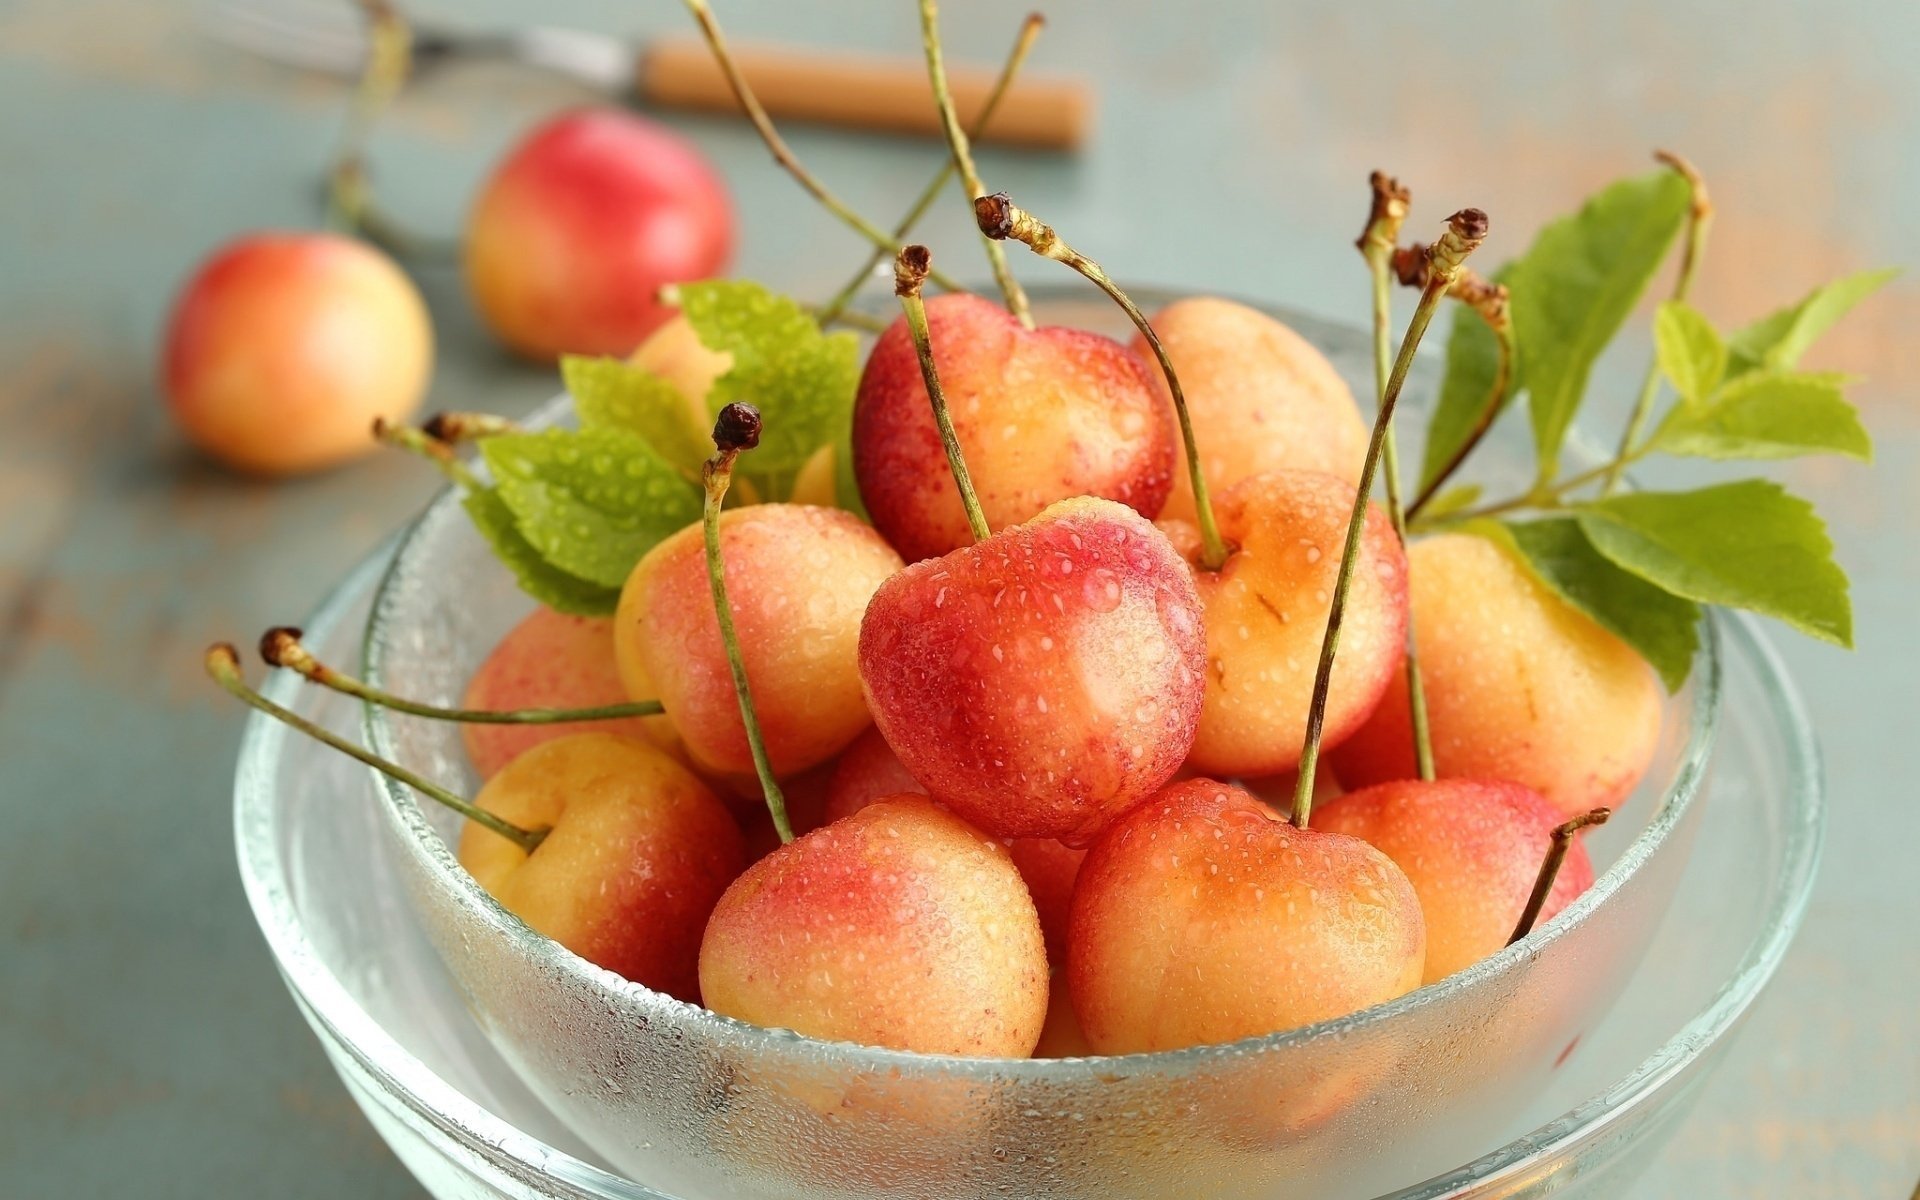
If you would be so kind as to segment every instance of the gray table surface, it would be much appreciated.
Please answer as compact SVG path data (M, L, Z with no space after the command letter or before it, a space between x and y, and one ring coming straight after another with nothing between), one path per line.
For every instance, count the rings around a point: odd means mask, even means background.
M413 1196L419 1191L341 1091L280 985L242 899L229 848L228 789L240 716L199 678L200 647L294 617L425 498L433 481L396 457L277 487L237 480L198 461L170 428L152 386L158 326L172 290L207 250L244 228L315 223L317 171L338 131L342 88L208 43L181 0L0 1L0 937L0 1195ZM1920 7L1907 0L1513 4L1057 0L1036 65L1097 76L1104 106L1096 142L1074 161L986 152L982 169L1128 278L1259 297L1358 322L1366 292L1352 249L1369 168L1390 167L1417 188L1416 230L1469 202L1495 215L1490 260L1516 251L1534 225L1668 144L1708 172L1723 210L1697 300L1724 323L1745 319L1840 271L1920 259L1913 213L1920 186ZM1912 862L1920 838L1913 674L1920 432L1911 381L1920 365L1920 279L1906 277L1841 330L1822 358L1869 377L1858 392L1881 449L1876 467L1807 461L1785 472L1828 511L1855 581L1861 654L1785 640L1828 752L1832 813L1828 858L1803 936L1724 1067L1637 1195L1903 1197L1920 1171L1920 941ZM473 182L519 129L581 93L552 79L487 67L449 74L411 96L379 140L375 169L395 208L420 223L455 229ZM863 251L777 173L742 124L681 119L730 177L742 212L739 271L805 294L823 294ZM430 404L520 412L554 391L551 374L510 360L478 331L455 274L425 272L441 350ZM907 0L720 0L734 32L763 39L912 49L916 19ZM857 206L885 221L919 185L939 152L929 144L794 130L795 148ZM500 20L540 18L630 34L686 27L679 4L574 0L534 5L440 0L432 10ZM1014 0L948 5L952 53L996 60L1024 8ZM1602 372L1600 410L1623 408L1643 342ZM950 216L932 239L946 262L969 262L965 224Z

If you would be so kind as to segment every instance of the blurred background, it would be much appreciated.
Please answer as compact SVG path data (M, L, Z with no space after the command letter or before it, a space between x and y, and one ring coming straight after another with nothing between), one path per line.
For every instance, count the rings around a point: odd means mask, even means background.
M420 1193L343 1093L273 973L232 869L228 794L241 717L199 674L203 645L297 618L435 489L433 473L396 454L277 484L235 476L198 456L172 427L155 382L169 300L211 250L248 229L316 227L351 84L269 62L207 36L211 8L179 0L8 0L0 5L0 818L0 1190L10 1195L172 1195L413 1196ZM1086 77L1099 96L1097 127L1079 154L982 149L980 170L1125 280L1239 295L1362 324L1368 284L1352 243L1365 218L1368 170L1388 168L1414 189L1413 237L1467 203L1492 214L1488 265L1520 251L1538 225L1667 147L1688 155L1709 179L1720 213L1694 302L1724 328L1745 322L1846 271L1920 261L1913 200L1920 187L1920 6L1899 1L1502 5L1432 2L1054 0L1031 69ZM1882 1197L1907 1194L1920 1170L1920 928L1913 918L1915 623L1920 497L1920 276L1905 275L1823 341L1813 362L1867 376L1853 393L1880 448L1874 468L1823 458L1784 465L1780 476L1827 514L1854 582L1860 654L1780 639L1821 726L1833 802L1827 861L1806 929L1728 1063L1637 1194L1649 1196ZM489 63L440 71L411 87L374 133L367 158L382 205L409 226L456 235L479 181L521 132L590 92L549 74ZM739 119L660 113L718 165L739 209L735 273L805 297L825 297L867 249L802 194ZM416 275L431 309L438 351L427 407L522 413L558 390L555 373L500 349L476 318L457 268L425 266ZM918 53L918 19L907 0L715 0L737 40ZM890 224L941 158L938 142L788 126L798 156L857 209ZM439 1L408 10L469 25L558 24L635 37L692 27L672 0ZM973 0L944 14L951 58L997 65L1029 3ZM1647 358L1643 321L1598 375L1589 422L1613 429ZM952 195L922 228L940 263L984 281L966 212ZM1060 283L1065 273L1019 255L1021 275Z

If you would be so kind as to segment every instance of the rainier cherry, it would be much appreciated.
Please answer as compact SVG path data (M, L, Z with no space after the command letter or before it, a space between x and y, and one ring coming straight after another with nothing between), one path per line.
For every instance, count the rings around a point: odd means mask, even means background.
M474 801L477 806L525 828L550 828L533 853L494 831L469 823L462 832L457 857L479 883L525 922L598 966L682 999L697 1000L697 958L701 929L718 898L745 865L740 832L725 807L697 777L650 743L603 733L584 733L545 743L517 757L490 780Z
M708 923L700 955L700 990L707 1007L730 1017L817 1037L928 1053L1026 1057L1039 1039L1047 1008L1048 971L1039 921L1019 875L1001 845L920 796L904 796L874 804L783 847L751 866L724 894Z
M469 681L461 706L471 710L513 710L543 708L583 708L622 704L629 699L616 668L612 622L606 618L570 615L541 606L515 626L492 650ZM595 731L645 737L645 724L641 718L631 718L559 725L502 725L471 723L462 727L463 739L475 769L482 778L490 777L515 757L538 744L567 735Z
M855 659L863 614L880 583L900 570L901 560L871 528L842 510L787 504L761 504L725 511L720 517L720 535L745 669L753 687L775 775L791 775L831 759L870 723ZM667 714L654 723L670 726L698 767L727 776L745 778L755 771L711 598L701 528L695 525L664 540L639 561L623 589L615 622L615 645L622 676L633 699L658 698Z
M1293 770L1298 762L1314 685L1314 674L1354 493L1352 486L1333 477L1305 471L1277 471L1248 478L1227 490L1216 507L1220 531L1232 548L1218 570L1208 569L1200 532L1185 522L1165 521L1160 525L1189 562L1205 615L1208 669L1205 702L1189 762L1196 771L1250 778ZM1325 743L1334 746L1362 725L1400 670L1404 656L1407 609L1406 557L1384 513L1370 504L1325 710Z
M1027 330L1008 311L981 297L954 293L926 302L926 319L952 423L991 531L1027 520L1055 501L1082 495L1105 496L1152 518L1168 496L1175 457L1174 426L1143 362L1118 342L1064 326ZM880 338L868 359L856 399L852 440L854 474L875 525L909 562L947 553L972 541L962 501L948 473L912 337L903 319L896 321Z
M1060 501L1026 522L993 534L971 490L969 469L948 416L918 290L929 263L925 247L909 247L899 258L896 285L918 350L933 416L977 543L907 568L881 586L867 610L860 634L860 672L878 728L914 778L955 813L1002 837L1051 837L1082 845L1106 823L1171 777L1189 748L1200 699L1202 632L1191 578L1165 538L1137 513L1111 500L1083 497Z
M1342 796L1315 810L1316 828L1361 839L1387 855L1405 872L1420 900L1427 931L1426 982L1438 980L1497 952L1508 943L1563 817L1559 810L1531 789L1512 783L1442 778L1435 781L1412 780L1381 784ZM1537 919L1549 920L1591 884L1594 873L1584 848L1575 841Z
M1203 636L1191 578L1163 536L1136 513L1112 501L1082 498L1058 502L1033 519L949 555L910 566L877 589L861 627L859 664L876 724L914 778L954 811L1002 837L1051 837L1082 844L1115 816L1150 794L1176 771L1189 749L1200 703Z
M223 689L254 708L374 768L469 819L459 845L459 859L482 887L527 924L594 964L683 999L695 1000L698 933L717 899L744 865L740 833L723 806L693 774L648 743L604 733L579 734L543 743L513 760L471 802L267 700L245 684L234 647L218 643L205 654L206 670ZM333 679L328 686L359 687L358 681Z
M1426 938L1419 900L1404 874L1384 855L1358 839L1289 825L1244 790L1199 778L1172 785L1121 818L1089 850L1074 894L1068 944L1068 979L1073 1005L1087 1042L1100 1054L1128 1053L1234 1041L1339 1016L1396 997L1421 983Z
M468 223L464 260L470 289L485 321L512 348L533 358L550 359L562 353L627 354L672 313L656 299L662 285L719 274L731 256L734 234L731 203L719 176L692 145L658 124L621 109L587 108L560 114L524 136L483 186Z
M1219 490L1262 472L1286 469L1328 473L1351 485L1358 481L1368 431L1345 380L1315 347L1279 321L1246 305L1211 297L1191 297L1174 302L1154 316L1151 323L1179 374L1207 482ZM1193 521L1196 516L1191 484L1184 472L1175 471L1173 489L1160 517ZM1130 346L1143 360L1153 354L1143 335L1136 334Z
M1004 842L1031 895L1043 928L1050 962L1058 966L1064 962L1068 916L1073 888L1085 851L1067 846L1052 838L1007 838ZM905 794L926 794L926 790L907 771L877 728L868 730L841 755L826 791L825 821L835 821L880 800Z
M1411 548L1412 610L1436 772L1441 777L1498 778L1526 785L1544 795L1564 818L1600 806L1615 806L1633 791L1657 749L1661 720L1660 685L1648 664L1626 644L1548 590L1510 551L1486 538L1463 533L1426 537ZM1362 728L1334 751L1333 762L1343 782L1356 787L1415 774L1406 681L1395 677L1378 708Z
M1246 477L1227 491L1216 513L1205 476L1193 418L1171 356L1150 323L1098 265L1068 245L1050 228L1000 194L976 201L979 228L990 237L1018 239L1039 254L1065 263L1104 290L1133 320L1158 362L1180 424L1196 525L1168 520L1161 526L1190 563L1205 614L1208 668L1205 703L1190 765L1200 772L1252 777L1289 770L1298 763L1314 681L1314 662L1326 628L1355 489L1339 479L1310 472L1280 471ZM1344 653L1323 705L1329 744L1351 731L1371 711L1404 657L1406 598L1404 555L1385 515L1369 509L1347 606ZM1243 429L1232 436L1251 440L1256 433Z
M164 340L163 384L173 415L192 443L223 463L252 473L291 474L331 466L375 449L366 431L375 419L399 422L417 407L429 383L434 339L426 308L414 284L386 256L362 242L327 233L262 233L232 242L202 266L177 299Z

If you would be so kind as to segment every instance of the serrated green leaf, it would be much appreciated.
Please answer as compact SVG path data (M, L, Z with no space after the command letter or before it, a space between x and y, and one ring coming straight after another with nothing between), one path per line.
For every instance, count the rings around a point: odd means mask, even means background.
M1500 349L1497 338L1483 319L1462 307L1455 310L1447 347L1444 373L1439 395L1427 428L1419 488L1424 489L1434 480L1465 443L1485 412L1498 374ZM1513 364L1498 406L1504 411L1521 389L1518 364ZM1511 263L1492 276L1495 282L1505 282L1512 271Z
M1657 308L1654 324L1654 335L1657 360L1661 370L1683 399L1696 404L1704 402L1719 385L1726 371L1728 351L1718 333L1702 314L1683 302L1667 300Z
M1815 340L1860 302L1898 275L1897 267L1849 275L1814 290L1797 304L1778 310L1735 333L1730 340L1730 373L1737 375L1762 368L1785 369L1793 367Z
M1844 398L1838 378L1829 375L1758 372L1735 378L1704 404L1680 404L1670 412L1655 435L1652 448L1669 454L1716 459L1775 459L1831 452L1870 461L1872 454L1871 439L1852 405Z
M820 446L837 443L850 427L852 406L860 368L857 337L847 331L826 335L798 302L748 281L713 281L678 285L681 308L703 346L733 355L733 367L716 381L707 401L714 415L727 403L741 401L757 406L765 421L759 448L740 459L740 468L772 497L785 496L795 472Z
M1780 619L1806 633L1843 646L1851 646L1852 628L1847 578L1832 558L1832 542L1811 506L1768 480L1748 480L1685 492L1624 494L1582 505L1575 511L1580 527L1597 550L1619 566L1669 592L1698 602L1744 608Z
M539 602L562 612L588 616L608 615L615 611L620 591L577 578L548 563L520 533L512 512L494 488L468 490L462 498L462 505L475 527L513 574L522 590Z
M547 563L588 582L618 589L642 555L666 537L701 518L702 494L637 435L622 430L601 429L592 431L557 430L492 437L481 443L481 452L521 535Z
M1677 172L1664 170L1614 183L1588 200L1577 213L1545 226L1512 269L1511 312L1522 361L1538 455L1543 468L1557 464L1560 448L1582 400L1593 365L1623 323L1658 268L1683 223L1690 203L1690 186Z
M583 430L616 429L636 434L647 442L666 462L697 480L702 463L712 452L708 422L696 419L699 410L672 383L622 359L563 356L561 362L562 381L573 399Z
M1499 530L1548 588L1634 648L1653 666L1670 692L1677 691L1687 677L1698 646L1699 607L1691 600L1677 596L1623 569L1600 553L1572 517L1503 524L1476 521L1462 528L1485 535L1489 527Z
M1440 522L1455 514L1466 510L1479 500L1484 493L1484 487L1475 483L1450 487L1436 495L1421 508L1419 518L1422 523Z

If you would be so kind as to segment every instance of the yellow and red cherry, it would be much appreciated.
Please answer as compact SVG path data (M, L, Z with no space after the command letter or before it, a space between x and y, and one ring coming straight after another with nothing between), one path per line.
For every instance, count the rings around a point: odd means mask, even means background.
M1293 770L1299 763L1316 673L1355 493L1353 487L1329 475L1300 471L1277 471L1245 478L1221 494L1214 506L1229 552L1216 570L1207 566L1200 531L1186 522L1162 521L1161 526L1189 563L1203 610L1207 642L1206 695L1189 765L1199 773L1230 777L1260 777ZM1407 559L1385 513L1369 504L1325 708L1323 745L1336 745L1364 723L1403 665L1407 614Z
M901 559L871 528L843 510L788 504L761 504L726 511L718 517L726 580L747 676L751 682L771 764L777 777L797 774L832 758L870 724L856 660L862 617L877 588L900 569ZM613 634L620 672L633 699L658 698L666 715L651 721L662 738L680 740L694 765L707 772L747 781L755 771L716 616L700 526L671 535L640 559L622 591Z
M1177 783L1126 813L1092 845L1081 868L1072 903L1067 972L1073 1006L1088 1045L1101 1054L1133 1053L1229 1042L1331 1019L1392 999L1418 986L1423 976L1426 934L1419 899L1406 876L1387 856L1357 838L1289 825L1247 792L1209 779Z
M467 282L485 323L510 347L531 358L550 360L563 353L627 355L673 312L657 298L663 285L713 276L726 268L736 236L731 202L721 178L695 147L665 127L625 110L581 107L548 120L523 137L484 184L468 221L464 253Z
M1597 807L1618 807L1644 776L1658 747L1662 716L1661 688L1651 667L1628 645L1554 594L1509 549L1474 534L1444 534L1419 540L1410 549L1411 605L1436 773L1441 777L1506 779L1545 795L1564 819ZM1372 716L1332 754L1334 766L1347 786L1356 787L1415 776L1406 681L1395 677Z
M960 816L998 836L1054 838L1082 846L1113 818L1152 793L1178 769L1190 748L1202 694L1203 634L1190 572L1163 535L1131 509L1109 500L1086 497L1059 502L1028 521L940 558L916 563L881 585L868 608L860 633L860 671L876 725L914 780Z
M524 922L596 965L683 1000L698 1000L697 965L701 931L714 905L745 864L740 831L723 803L691 772L649 742L605 733L579 733L543 743L516 757L489 780L475 799L476 806L523 828L549 828L532 853L492 830L470 823L463 829L457 857L482 886Z
M1494 954L1508 944L1564 816L1559 809L1530 788L1506 782L1447 778L1432 781L1408 780L1374 785L1315 807L1315 828L1361 839L1391 858L1405 873L1419 897L1428 935L1424 982L1437 981ZM1574 841L1537 918L1550 919L1593 883L1593 871L1585 848Z
M1027 520L1055 501L1082 495L1100 496L1126 505L1149 518L1159 513L1171 486L1177 441L1172 419L1143 361L1117 341L1069 327L1024 328L1008 311L981 297L955 293L926 301L926 317L953 426L989 528L996 531ZM852 469L874 524L910 563L943 554L973 541L961 499L949 474L912 338L903 321L895 321L873 346L860 383L853 416Z
M331 233L256 233L231 242L202 264L176 300L163 341L162 383L172 414L187 438L211 457L239 470L266 475L296 474L333 466L375 449L366 432L376 419L399 423L417 408L428 386L433 362L433 332L418 289L388 257L364 243Z
M810 1037L937 1054L1026 1058L1040 1037L1047 1010L1048 971L1040 925L1026 890L1003 845L922 797L904 796L876 803L782 847L750 866L724 894L707 924L699 960L703 1002L715 1012L765 1027L790 1029Z
M1198 296L1175 301L1154 316L1151 323L1181 378L1197 445L1202 448L1202 467L1210 487L1218 493L1252 476L1275 470L1306 470L1332 475L1351 485L1358 481L1369 432L1349 388L1325 355L1285 324L1253 308L1224 299ZM1184 471L1174 471L1173 488L1160 517L1192 521L1196 514L1191 484ZM1144 359L1151 357L1151 348L1138 333L1129 346ZM1165 395L1164 379L1155 381Z
M625 703L629 698L616 667L611 619L565 614L541 606L512 628L489 653L469 681L461 703L465 709L485 711L588 708ZM583 732L609 732L631 737L646 737L643 718L630 717L599 721L549 725L465 724L462 730L464 745L479 777L488 778L520 754L545 741Z

